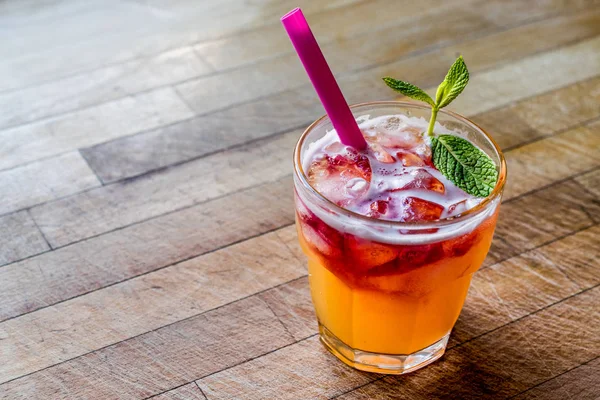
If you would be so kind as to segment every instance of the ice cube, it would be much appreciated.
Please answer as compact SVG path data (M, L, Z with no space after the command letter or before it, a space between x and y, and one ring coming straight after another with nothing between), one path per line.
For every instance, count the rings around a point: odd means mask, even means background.
M367 212L367 216L374 218L379 218L387 213L389 208L389 201L387 200L377 200L369 204L369 211Z
M308 222L300 221L300 227L303 238L310 247L319 254L328 258L338 258L342 256L343 239L340 233L336 230L330 227L317 218L315 218Z
M348 147L343 154L338 154L333 156L327 155L322 159L313 161L309 168L307 176L310 184L319 192L330 200L342 206L350 204L353 199L362 195L368 190L368 185L361 184L360 181L353 181L358 178L367 183L371 181L371 168L368 158L352 149Z
M441 194L445 194L445 189L444 184L424 169L418 169L410 172L410 174L413 178L413 179L403 187L401 189L405 190L408 189L423 189L433 191Z
M392 155L383 148L384 147L377 143L371 143L370 146L373 152L373 154L378 161L384 163L393 163L396 161Z
M416 197L406 197L402 204L403 208L401 218L404 221L426 221L439 219L444 209L442 205Z
M408 167L421 167L429 164L424 159L413 153L405 150L401 150L396 153L396 157L402 162L403 166Z

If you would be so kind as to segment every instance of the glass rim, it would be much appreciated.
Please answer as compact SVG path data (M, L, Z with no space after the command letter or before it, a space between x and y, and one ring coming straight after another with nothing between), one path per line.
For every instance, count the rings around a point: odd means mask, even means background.
M506 180L506 161L503 153L495 140L480 126L462 115L448 110L439 110L440 114L448 115L473 128L485 137L492 145L500 160L498 180L492 192L477 205L456 216L427 221L413 221L407 222L403 221L383 220L369 217L344 208L331 201L314 188L309 182L303 168L300 153L307 136L311 132L324 121L328 119L328 115L323 115L307 127L298 140L294 150L294 174L311 194L337 213L371 224L385 225L400 228L428 228L454 224L468 220L486 210L493 201L501 196ZM352 110L363 107L392 106L424 109L430 110L429 106L407 101L374 101L349 105Z

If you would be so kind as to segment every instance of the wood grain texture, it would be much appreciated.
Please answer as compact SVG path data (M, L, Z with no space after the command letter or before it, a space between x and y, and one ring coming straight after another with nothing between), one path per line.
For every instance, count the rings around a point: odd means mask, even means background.
M52 245L58 247L169 212L239 191L249 187L274 181L292 173L290 149L295 145L300 132L292 132L271 140L266 140L241 148L235 149L197 160L193 162L145 176L135 180L122 182L90 191L32 209L32 214Z
M0 266L6 264L50 250L50 248L40 231L30 216L25 210L0 217Z
M113 399L143 398L160 393L278 348L293 343L293 339L263 301L254 296L209 312L145 334L64 363L2 385L0 389L3 399L42 398L68 396L80 399L108 398Z
M153 397L150 399L157 400L206 400L206 398L201 391L198 386L194 383L188 384Z
M597 400L600 396L600 358L595 359L541 384L515 397L516 400L542 400L563 399L567 398L582 400Z
M237 193L227 198L218 199L189 208L177 213L169 214L36 257L0 268L0 318L5 319L48 306L156 269L197 256L223 246L293 223L292 190L289 181L275 182Z
M263 140L246 147L212 155L181 166L145 176L132 182L117 183L36 208L31 212L52 246L61 246L150 217L252 185L279 178L291 172L290 160L283 150L292 148L298 133L294 131L277 137ZM507 185L505 198L509 198L528 190L544 187L554 177L558 180L600 165L600 144L598 132L599 123L587 126L533 143L509 153L507 157L509 169L517 172ZM558 159L564 164L557 169L553 167ZM570 152L561 151L568 141ZM175 198L171 195L174 191L181 194ZM251 174L241 174L242 171L251 171ZM587 141L587 146L576 146ZM545 155L557 153L553 158ZM139 196L140 192L149 195Z
M416 2L409 0L202 0L142 1L6 0L0 3L0 30L9 40L0 41L0 240L0 399L352 399L441 398L598 399L600 340L600 116L600 0L461 0ZM487 129L507 153L508 181L492 248L482 269L477 273L443 359L409 376L388 377L352 371L320 346L303 255L293 225L291 150L303 129L323 112L278 18L294 6L302 7L349 103L398 98L380 80L389 74L433 91L459 53L464 56L471 71L470 87L451 106Z
M555 308L552 304L596 286L600 283L600 274L579 286L570 281L568 273L544 258L555 244L552 244L484 270L476 274L464 309L450 346L454 347L475 337L488 333L473 342L483 341L488 335L493 338L497 335L495 330L512 321L522 325L520 319L545 307ZM215 398L272 398L278 394L284 398L327 398L354 388L358 383L346 377L360 374L348 368L342 376L327 366L328 360L336 361L320 347L316 339L312 345L294 345L261 358L203 379L198 382L210 399L212 390ZM598 338L593 335L596 325L600 323L600 314L590 307L600 294L595 288L595 298L587 300L582 312L588 312L594 321L579 336L598 347ZM578 234L563 240L572 253L580 255L582 260L600 257L596 249L590 256L578 250L590 244L586 236ZM312 385L289 385L295 380L306 380L304 372L315 379ZM433 383L430 395L421 394L416 398L437 398L443 390L437 391ZM446 389L459 390L460 380L453 380ZM400 390L397 395L412 397L412 392ZM599 232L596 226L587 232L592 237ZM303 366L291 365L295 360L304 360ZM400 379L405 380L423 373L419 372ZM371 390L366 398L378 398L372 397L377 390ZM465 346L471 346L471 342L456 348L457 353ZM454 365L446 366L443 371L450 371ZM465 326L472 330L468 336L465 331ZM495 367L502 369L505 364L498 363ZM394 392L384 392L383 399ZM544 318L538 318L539 324L543 324ZM457 394L448 398L463 398ZM572 343L571 348L576 349L577 343ZM479 363L463 367L476 367ZM512 340L522 340L519 335ZM511 356L521 357L517 352ZM545 340L539 340L540 347ZM542 260L532 264L535 259ZM436 365L445 365L445 361ZM504 329L511 329L508 324ZM482 353L479 358L487 356ZM312 333L316 333L316 326ZM465 376L460 374L456 378ZM588 296L584 293L579 296Z
M391 397L408 397L416 399L438 398L442 399L461 398L465 399L486 398L504 398L518 394L532 386L550 379L595 357L600 341L595 333L600 327L600 313L592 306L599 301L600 288L595 288L531 315L447 352L442 361L408 376L399 378L387 378L340 397L338 399L383 399Z
M128 97L71 113L10 129L0 131L0 169L9 168L44 157L48 157L123 136L164 125L191 117L193 114L172 89L166 88Z
M168 51L147 59L139 59L95 70L90 72L24 89L0 94L0 107L4 110L0 118L0 129L19 125L43 118L49 117L119 99L161 86L167 85L211 72L212 70L191 48L187 47Z
M95 350L210 310L306 275L305 259L298 256L299 251L294 226L278 231L144 275L95 292L0 324L0 382L4 382ZM239 283L244 282L243 288Z
M279 132L307 125L323 112L312 88L308 87L277 95L272 99L261 99L217 113L207 118L201 117L165 128L113 141L85 150L84 154L100 177L107 182L138 175L147 171L192 158L274 132ZM400 76L423 87L438 84L458 51L467 58L471 72L492 68L498 64L521 59L532 53L545 50L579 39L599 34L600 11L586 11L586 13L537 23L528 28L516 28L483 38L477 38L398 61L385 66L372 68L341 78L342 87L347 98L354 103L370 100L393 99L395 94L381 83L380 76ZM548 36L557 29L568 32L567 36ZM332 66L354 64L354 60L340 60ZM271 75L273 67L269 61L263 74ZM340 56L355 57L355 51L340 52ZM202 101L211 99L198 94ZM273 87L270 83L265 82L265 87ZM124 151L132 147L136 152ZM300 68L297 60L294 69ZM250 128L260 122L256 129ZM235 93L234 100L240 97ZM506 78L498 76L499 81Z
M75 151L61 156L29 164L8 170L0 171L0 193L2 193L2 201L0 201L0 215L26 208L101 185L96 177L80 154Z

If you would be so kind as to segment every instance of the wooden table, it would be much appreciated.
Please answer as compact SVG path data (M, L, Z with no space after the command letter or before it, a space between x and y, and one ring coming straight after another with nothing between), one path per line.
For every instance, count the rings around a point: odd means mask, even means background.
M597 399L600 394L600 10L599 1L405 0L266 1L205 0L141 1L11 0L0 3L0 266L0 399L267 399L422 399L445 398ZM303 128L324 113L279 22L279 16L301 4L349 102L395 98L379 79L388 74L431 89L439 83L457 54L463 54L472 74L471 84L451 108L469 116L492 132L507 154L509 177L493 247L481 271L477 272L445 357L433 365L408 376L387 377L353 371L328 354L318 342L303 258L294 231L291 183L291 150Z

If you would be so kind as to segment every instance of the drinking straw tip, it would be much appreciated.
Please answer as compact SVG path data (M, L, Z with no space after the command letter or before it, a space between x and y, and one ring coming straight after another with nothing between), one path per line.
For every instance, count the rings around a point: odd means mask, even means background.
M300 12L301 12L301 10L298 6L287 13L283 16L282 16L280 20L283 22L283 21L289 17L293 16L295 13Z

